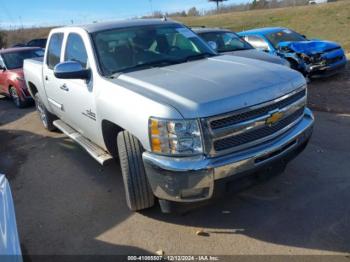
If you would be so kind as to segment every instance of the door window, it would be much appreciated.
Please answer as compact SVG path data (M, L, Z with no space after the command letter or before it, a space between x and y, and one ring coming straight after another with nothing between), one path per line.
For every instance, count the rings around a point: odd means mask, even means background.
M53 69L60 61L60 57L63 39L63 33L56 33L51 36L47 52L47 64L50 69Z
M253 47L260 50L267 51L269 50L269 47L266 41L260 37L256 36L245 36L245 40L249 42Z
M78 34L72 33L68 35L67 43L65 53L65 61L73 61L77 62L81 64L83 68L87 68L88 60L86 49L82 39Z

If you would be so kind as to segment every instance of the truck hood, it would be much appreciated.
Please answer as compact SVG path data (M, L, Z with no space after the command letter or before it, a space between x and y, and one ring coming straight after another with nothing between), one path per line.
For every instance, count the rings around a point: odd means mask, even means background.
M264 102L284 95L305 84L305 79L301 74L293 70L277 65L252 59L225 55L159 68L155 68L123 74L121 74L118 78L109 80L117 84L156 101L167 104L177 109L184 118L198 118L216 115L232 111Z
M246 50L240 50L227 53L224 54L242 57L250 58L277 64L281 65L285 65L285 63L282 58L278 57L279 56L269 54L255 49L250 49Z
M310 41L290 42L283 42L279 43L279 47L287 47L297 53L302 53L308 55L320 54L341 48L342 47L338 44L334 42L326 41L314 40L316 41Z

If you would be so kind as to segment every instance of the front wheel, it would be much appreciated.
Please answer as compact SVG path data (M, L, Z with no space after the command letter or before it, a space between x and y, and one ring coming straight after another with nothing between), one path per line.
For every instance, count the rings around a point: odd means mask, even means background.
M117 142L121 169L123 177L124 184L127 204L130 210L136 211L152 207L154 204L154 196L146 175L143 163L142 156L143 148L138 139L126 131L118 133Z
M53 125L53 121L57 118L47 110L45 106L42 102L38 93L35 94L35 99L36 109L39 115L41 121L45 128L50 131L53 131L57 128Z

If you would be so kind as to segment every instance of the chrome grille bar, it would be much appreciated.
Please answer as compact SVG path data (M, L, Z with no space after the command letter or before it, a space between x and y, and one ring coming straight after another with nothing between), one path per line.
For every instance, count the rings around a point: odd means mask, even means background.
M301 119L304 113L306 102L306 88L304 87L272 101L224 115L212 117L206 119L202 119L202 124L203 128L206 153L211 156L221 155L227 153L232 152L253 146L275 137L285 132ZM267 124L268 120L277 112L280 118L272 125Z

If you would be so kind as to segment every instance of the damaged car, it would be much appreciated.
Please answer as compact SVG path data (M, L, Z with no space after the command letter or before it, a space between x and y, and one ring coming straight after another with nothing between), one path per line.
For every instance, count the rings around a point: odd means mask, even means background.
M345 68L347 61L344 50L342 48L338 43L328 41L308 39L304 36L288 28L274 27L270 28L266 28L254 29L238 33L247 41L256 48L262 51L279 56L289 61L292 68L299 71L305 75L303 76L312 78L325 77L335 74L341 71Z

